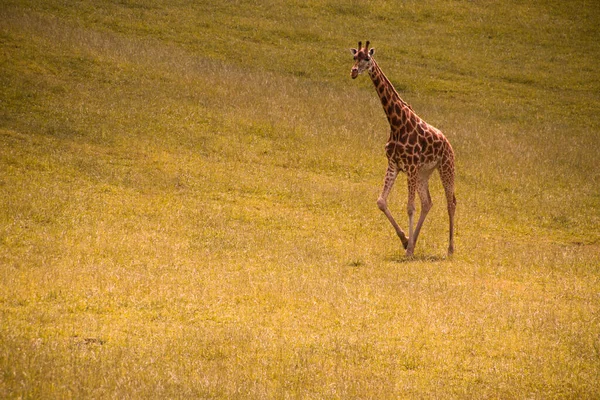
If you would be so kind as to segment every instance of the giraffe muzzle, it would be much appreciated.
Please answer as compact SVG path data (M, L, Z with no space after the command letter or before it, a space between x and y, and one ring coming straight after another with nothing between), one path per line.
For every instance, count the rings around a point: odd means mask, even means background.
M355 79L359 74L359 72L357 68L352 68L351 73L352 80L353 79Z

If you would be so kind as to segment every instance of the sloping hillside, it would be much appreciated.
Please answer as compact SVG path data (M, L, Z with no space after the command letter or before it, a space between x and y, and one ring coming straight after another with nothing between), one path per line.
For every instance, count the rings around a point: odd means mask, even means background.
M324 398L599 397L600 329L596 321L600 311L600 170L598 166L600 90L600 5L553 1L491 5L474 2L407 2L394 6L384 2L289 1L253 2L133 1L51 2L6 1L0 11L0 398ZM419 115L446 133L457 155L457 249L453 259L446 259L447 223L443 192L437 174L430 179L434 207L427 218L413 259L406 259L392 228L376 206L386 165L383 148L389 127L369 77L350 80L351 53L358 40L371 40L379 65ZM406 227L406 183L400 176L389 203L401 226Z

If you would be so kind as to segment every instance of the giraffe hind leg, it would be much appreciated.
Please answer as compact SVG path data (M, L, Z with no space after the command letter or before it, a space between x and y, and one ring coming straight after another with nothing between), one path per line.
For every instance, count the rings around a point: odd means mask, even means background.
M454 252L454 216L457 204L454 187L454 167L453 163L444 163L440 168L440 177L445 191L449 218L449 237L448 256L452 255Z

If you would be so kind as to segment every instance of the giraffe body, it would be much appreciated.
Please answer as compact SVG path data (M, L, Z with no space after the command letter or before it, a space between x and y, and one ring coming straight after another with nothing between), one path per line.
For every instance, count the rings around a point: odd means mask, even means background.
M449 142L440 130L428 124L417 115L408 104L404 102L373 58L374 49L368 49L369 41L363 49L359 41L358 49L351 49L355 62L350 74L354 80L362 72L367 71L375 87L390 125L390 134L385 147L388 164L382 192L377 201L378 207L386 216L394 228L409 256L413 255L416 242L424 221L433 204L431 198L428 186L429 177L434 170L438 169L446 196L449 219L449 240L448 255L454 252L454 215L456 207L456 199L454 193L454 152ZM407 175L408 187L408 200L407 209L409 220L409 232L408 237L396 222L387 205L387 199L399 172L403 172ZM415 211L415 194L418 194L421 202L421 213L413 231Z

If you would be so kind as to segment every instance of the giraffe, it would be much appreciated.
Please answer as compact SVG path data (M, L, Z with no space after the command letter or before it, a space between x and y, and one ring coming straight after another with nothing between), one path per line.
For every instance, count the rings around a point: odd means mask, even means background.
M454 192L454 152L448 140L441 131L423 121L401 97L373 58L374 48L369 49L370 42L368 41L363 49L362 42L358 42L358 49L351 49L355 62L351 70L351 76L353 80L360 74L367 71L375 87L390 125L390 135L385 147L388 164L382 192L377 201L377 205L391 223L401 241L407 256L412 257L418 237L424 221L432 206L432 202L428 186L429 177L434 170L438 169L445 192L449 219L449 239L448 256L454 253L454 217L456 206L456 200ZM387 199L399 172L406 172L408 187L408 206L409 232L407 236L394 219L387 205ZM415 193L418 193L421 203L421 210L417 224L413 231L415 211Z

